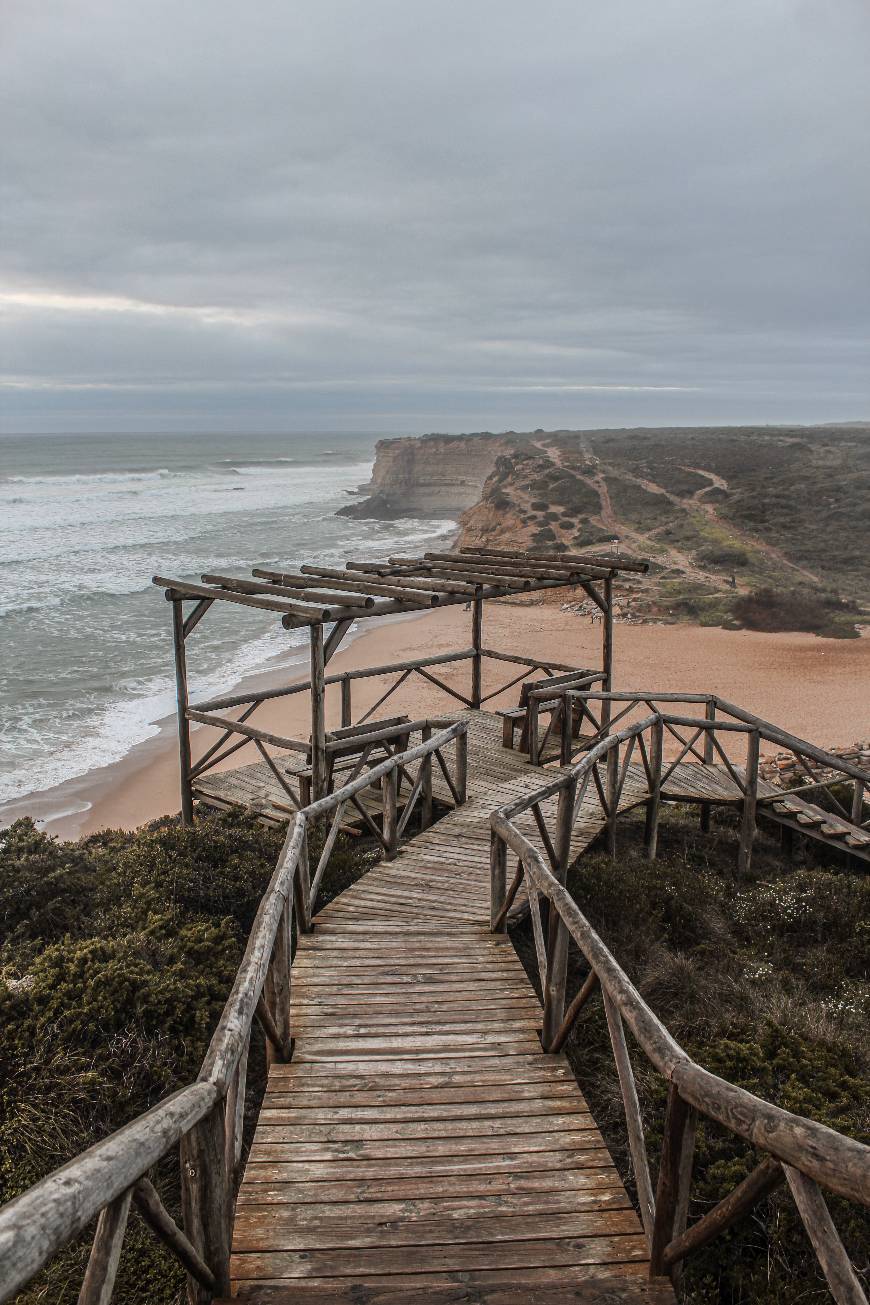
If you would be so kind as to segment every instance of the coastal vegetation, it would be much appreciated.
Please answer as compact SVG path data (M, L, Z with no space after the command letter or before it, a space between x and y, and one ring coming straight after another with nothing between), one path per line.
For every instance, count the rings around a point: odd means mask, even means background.
M192 828L166 818L134 832L108 831L74 842L60 842L39 831L31 820L19 820L0 834L0 1204L8 1200L195 1077L233 981L258 904L273 871L284 834L241 812L200 817ZM134 1213L127 1236L116 1291L117 1300L177 1301L183 1293L183 1273ZM85 1238L56 1257L20 1300L63 1304L76 1301L91 1239ZM334 851L321 893L324 902L366 870L373 859L364 846L342 839ZM178 1219L175 1158L163 1162L154 1180L169 1211ZM264 1083L264 1052L261 1040L252 1043L250 1110L255 1111Z
M870 1063L866 1035L870 1006L870 881L823 851L808 846L798 862L786 862L778 841L761 830L748 876L736 878L734 814L714 811L711 832L703 833L689 808L670 808L660 827L658 858L650 863L643 853L643 818L627 816L620 822L618 858L592 849L569 870L568 886L578 904L664 1024L690 1055L712 1072L772 1102L866 1142L870 1139ZM686 1261L681 1296L686 1305L788 1305L829 1298L818 1264L788 1192L778 1189L744 1220ZM629 1190L633 1185L621 1096L601 1004L592 1001L582 1014L564 1049ZM749 1173L759 1159L748 1144L706 1120L699 1127L689 1220L698 1219ZM651 1156L659 1153L667 1087L639 1053L634 1066ZM865 1209L832 1197L831 1213L857 1268L867 1275L870 1217ZM531 978L537 982L532 933L527 923L511 932ZM568 992L577 991L587 970L571 944Z

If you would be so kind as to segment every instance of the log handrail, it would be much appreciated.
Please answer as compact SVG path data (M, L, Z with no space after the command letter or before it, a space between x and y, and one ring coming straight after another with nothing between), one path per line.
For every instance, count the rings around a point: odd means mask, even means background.
M392 674L419 668L473 659L476 654L474 648L470 648L377 666L358 668L326 675L324 681L326 686ZM303 679L292 684L274 688L221 696L191 704L193 710L205 712L218 711L293 695L310 691L310 679ZM509 653L481 647L479 654L484 659L511 663L529 668L561 672L570 672L581 669L546 658L540 659Z
M599 779L599 768L606 762L609 776L619 775L619 749L629 750L649 730L655 742L646 753L648 777L660 782L663 769L660 741L669 717L657 711L599 741L578 764L564 770L534 792L491 813L491 931L505 929L508 906L525 878L530 901L548 900L551 923L545 952L536 928L535 947L545 999L543 1041L546 1052L560 1051L579 1012L595 989L600 986L622 1093L645 1230L654 1262L651 1272L676 1272L683 1259L743 1214L786 1176L832 1294L837 1301L865 1301L854 1274L849 1278L848 1261L819 1188L870 1207L870 1147L813 1120L796 1115L714 1075L688 1055L649 1006L563 884L570 853L570 827L578 815L577 787ZM756 1147L767 1159L757 1178L742 1184L715 1212L686 1232L685 1221L691 1175L691 1146L695 1115L707 1118ZM653 1198L646 1150L623 1026L627 1026L645 1057L670 1086L658 1191ZM543 800L559 795L556 840L562 854L554 865L549 851L554 839L544 840L546 857L514 823L524 812L539 816ZM565 1012L564 978L554 1009L552 974L556 959L565 953L569 936L590 967L579 992ZM768 723L725 707L751 742L767 735ZM509 853L517 857L517 872L507 892L505 868ZM645 693L631 696L646 704L659 696ZM611 799L608 822L615 820L617 802ZM769 733L794 739L771 726Z
M562 714L560 762L564 766L613 732L613 726L641 707L660 711L666 731L684 748L679 762L687 753L702 765L721 765L735 787L735 798L742 803L744 816L740 855L741 869L748 868L758 814L776 815L786 830L804 828L810 833L818 827L827 836L835 835L843 840L843 850L865 858L869 849L870 817L865 816L865 794L870 786L870 769L797 736L714 694L644 691L584 691L565 692ZM774 778L773 786L759 792L759 782L771 777L764 776L759 748L765 743L791 753L805 782L780 787ZM803 812L789 825L787 812L776 804L805 795L822 810ZM745 764L728 755L727 738L743 733L748 737ZM577 713L592 722L595 733L582 737L580 747L576 746L572 725ZM680 702L705 706L704 718L676 714L672 708ZM701 826L709 831L710 803L701 800ZM851 798L838 793L835 786L844 783L851 788ZM597 721L590 707L597 702L601 707L601 719ZM690 741L680 732L688 727L696 732ZM663 784L678 764L671 759L669 773L661 777ZM703 752L694 746L703 738ZM611 709L616 704L622 708L613 715ZM834 818L825 823L826 810Z
M394 795L398 773L417 763L431 767L433 756L446 771L443 749L455 742L455 780L448 780L455 802L465 801L467 722L423 721L424 741L391 756L294 815L267 889L261 899L232 988L194 1083L180 1089L94 1145L0 1208L0 1302L15 1297L52 1257L100 1215L80 1300L110 1301L131 1199L146 1212L146 1223L182 1264L188 1275L188 1300L207 1302L215 1295L229 1295L229 1224L241 1138L248 1046L255 1017L266 1032L268 1060L293 1054L289 1014L290 930L292 910L297 910L299 932L307 932L325 862L323 857L309 886L308 836L311 823L355 800L363 789L380 782L391 783ZM181 1150L183 1230L177 1226L146 1177L150 1170L177 1145ZM401 835L394 816L383 824L390 829L388 856Z
M758 729L761 736L765 741L802 755L828 769L837 771L857 781L870 785L870 770L801 738L715 694L699 694L646 691L584 691L576 695L586 701L644 703L652 707L652 703L684 703L709 705L747 727ZM668 712L668 718L682 724L728 729L728 722L704 722L700 719L672 716Z

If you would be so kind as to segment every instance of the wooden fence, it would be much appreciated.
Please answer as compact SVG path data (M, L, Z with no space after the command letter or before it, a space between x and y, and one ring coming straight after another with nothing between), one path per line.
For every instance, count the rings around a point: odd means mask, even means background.
M818 1123L789 1113L710 1073L687 1055L651 1010L565 888L573 828L587 789L593 784L611 827L617 820L620 790L633 755L639 756L648 780L646 850L654 858L662 787L671 764L662 755L667 726L685 730L685 718L654 712L599 741L577 765L541 786L539 790L496 811L491 818L491 929L505 931L508 910L523 881L527 889L544 1007L542 1040L545 1050L555 1054L563 1046L582 1008L600 991L623 1101L630 1152L637 1185L641 1216L650 1251L650 1275L677 1274L683 1261L749 1212L757 1202L784 1180L788 1184L834 1299L842 1305L866 1305L866 1297L835 1228L821 1188L870 1207L870 1148ZM694 1135L699 1114L753 1144L764 1157L748 1177L691 1227L686 1227L692 1178ZM662 1145L655 1191L625 1027L648 1060L669 1084ZM566 1004L568 939L572 939L589 965L588 975L576 995ZM534 816L546 851L542 854L517 827L517 818L529 812ZM759 734L755 720L735 719L717 722L717 731ZM508 853L517 858L516 873L507 887ZM697 739L713 730L707 720ZM720 703L743 718L749 715ZM541 901L549 903L545 920Z
M466 708L481 706L529 678L529 672L538 672L549 678L560 672L579 673L577 668L484 648L472 648L324 676L324 687L339 692L341 729L366 723L415 675L438 689L448 698ZM210 727L217 732L217 739L193 762L183 757L182 791L191 797L197 781L244 747L256 752L270 769L286 795L292 811L300 807L298 795L279 760L289 754L297 758L296 769L304 769L311 761L311 742L259 729L248 722L264 702L311 692L310 679L287 686L219 697L187 706L184 711L187 722ZM391 676L391 682L366 710L354 716L353 685L359 681ZM522 667L518 674L484 693L480 673L480 660ZM469 662L470 678L467 693L445 682L432 668ZM236 717L225 714L240 709ZM594 679L604 679L599 671Z
M0 1301L19 1292L60 1249L98 1220L79 1300L81 1305L103 1305L111 1299L131 1205L182 1265L188 1276L188 1300L203 1303L229 1292L229 1260L232 1210L241 1167L248 1052L255 1016L265 1035L268 1060L288 1060L292 1051L290 1008L293 912L298 932L307 932L345 808L373 783L384 786L382 844L386 856L393 855L415 804L423 801L433 761L441 766L457 804L465 801L467 724L461 721L439 730L417 746L391 756L326 797L299 811L291 823L270 883L260 903L236 978L196 1082L183 1088L62 1167L0 1209ZM175 1222L148 1177L149 1171L178 1145L180 1153L182 1227ZM315 820L322 826L333 815L313 877L309 868L309 830ZM412 786L399 819L395 797L402 771ZM452 775L448 749L454 748Z
M558 684L534 690L529 696L528 749L533 765L555 760L564 766L593 749L619 726L623 728L647 713L662 713L662 753L668 763L661 782L666 783L685 760L706 768L719 767L732 786L733 800L742 804L743 820L739 854L741 867L747 869L758 814L774 814L787 830L819 837L863 858L870 855L870 772L856 763L802 739L715 695L662 692L604 692ZM805 780L784 790L763 782L760 749L767 743L793 758L794 768ZM698 773L702 825L709 827L710 803L704 802ZM545 708L550 714L546 731L538 730L538 713ZM703 709L703 716L674 715L677 708ZM558 750L546 748L553 734L559 739ZM728 800L724 789L717 800Z

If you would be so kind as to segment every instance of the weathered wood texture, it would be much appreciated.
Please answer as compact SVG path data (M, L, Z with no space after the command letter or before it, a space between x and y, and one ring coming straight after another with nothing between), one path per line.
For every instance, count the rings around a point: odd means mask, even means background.
M535 919L541 901L559 918L600 983L624 1106L632 1161L650 1252L651 1277L668 1270L675 1277L682 1259L739 1218L779 1180L783 1171L834 1299L846 1305L858 1305L866 1298L827 1208L820 1186L870 1207L870 1148L811 1119L800 1117L718 1077L691 1059L652 1011L560 881L560 865L541 817L542 802L559 795L559 814L581 808L572 795L592 781L610 826L625 784L634 748L641 748L648 784L660 785L662 776L652 777L648 759L657 749L643 749L644 733L698 722L656 713L601 740L579 765L542 784L530 797L506 803L491 814L490 862L494 865L511 855L518 859L518 874L501 908L497 895L490 905L494 932L518 879L524 876ZM765 1160L736 1191L686 1232L696 1118L706 1117L767 1153ZM669 1084L657 1193L653 1199L644 1131L624 1026L629 1028L641 1052ZM716 745L743 807L739 837L741 869L748 864L758 793L758 748L767 725L751 723L743 778ZM546 855L530 841L520 825L533 813ZM669 779L703 732L703 723L663 774ZM538 969L546 991L549 969L538 945ZM579 1007L591 992L591 977L587 977L576 1000ZM495 875L491 880L496 895L504 882ZM566 838L557 817L557 842ZM700 756L697 768L706 772L705 756ZM546 1044L553 1048L561 1032Z
M313 933L302 938L293 966L291 1020L295 1041L292 1062L273 1065L238 1199L231 1266L234 1289L244 1298L267 1288L313 1289L338 1302L356 1299L352 1292L394 1289L417 1301L451 1284L479 1292L492 1287L554 1291L588 1281L602 1284L601 1300L673 1302L669 1287L650 1297L646 1282L647 1242L594 1121L563 1057L544 1055L540 1040L542 1011L509 940L490 934L490 811L506 794L520 796L538 786L541 774L519 755L502 749L498 718L468 711L467 803L405 845L317 914ZM591 837L601 826L589 813L579 838Z

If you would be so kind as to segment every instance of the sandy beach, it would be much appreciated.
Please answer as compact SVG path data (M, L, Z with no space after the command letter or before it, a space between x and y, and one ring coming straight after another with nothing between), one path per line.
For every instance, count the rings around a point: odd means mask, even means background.
M870 733L870 639L830 640L807 634L764 634L698 626L617 625L614 687L663 691L714 692L823 747L849 743ZM65 806L70 813L46 823L49 831L67 839L108 827L130 828L179 808L175 720L164 721L159 735L133 750L123 761L32 799L32 815ZM484 620L484 646L538 656L572 664L595 666L600 662L601 626L550 604L488 603ZM459 606L370 627L331 660L330 672L379 666L411 658L469 647L469 615ZM414 717L450 711L452 701L440 689L413 675L376 714L387 716L403 711ZM303 693L261 705L255 720L260 727L295 737L308 737L307 696ZM379 698L394 677L376 677L353 682L354 719ZM281 673L258 677L257 688L307 679L307 665L296 662ZM484 694L513 678L509 665L484 662ZM468 662L438 668L438 676L461 691L468 691ZM215 739L212 730L199 728L192 735L194 759ZM338 691L329 690L328 725L339 725ZM519 688L514 687L491 701L494 707L515 705ZM252 749L245 749L228 764L258 760Z

